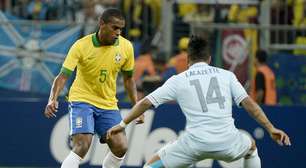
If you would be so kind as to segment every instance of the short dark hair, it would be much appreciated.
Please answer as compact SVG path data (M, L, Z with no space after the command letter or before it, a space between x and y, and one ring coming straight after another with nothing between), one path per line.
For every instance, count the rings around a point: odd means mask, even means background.
M124 20L124 17L122 13L119 9L113 8L109 8L105 10L102 14L100 18L100 21L101 19L104 23L108 23L111 22L111 21L113 17L118 18L122 20Z
M193 61L199 60L203 60L205 61L209 59L210 55L210 47L207 39L199 36L193 35L192 35L188 44L188 48L187 50L189 59Z
M266 61L268 56L266 51L262 50L257 50L256 52L256 56L257 60L261 63L265 63Z

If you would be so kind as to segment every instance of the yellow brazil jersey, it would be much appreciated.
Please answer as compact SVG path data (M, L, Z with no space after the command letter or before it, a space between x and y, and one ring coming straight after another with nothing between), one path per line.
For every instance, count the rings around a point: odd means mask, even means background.
M118 109L116 95L116 81L118 72L122 71L132 76L134 65L134 57L133 48L131 42L120 36L114 45L108 46L101 46L96 33L85 36L77 41L76 41L70 49L62 67L62 73L69 75L77 68L76 72L76 76L69 92L69 101L79 101L88 103L103 109Z

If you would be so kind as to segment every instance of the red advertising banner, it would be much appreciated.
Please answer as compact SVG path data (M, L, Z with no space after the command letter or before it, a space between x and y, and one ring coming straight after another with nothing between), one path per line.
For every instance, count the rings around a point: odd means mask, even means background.
M245 38L243 30L224 30L222 33L222 62L223 68L227 69L231 71L235 74L242 85L245 85L249 78L249 64L250 48L251 46L250 41Z

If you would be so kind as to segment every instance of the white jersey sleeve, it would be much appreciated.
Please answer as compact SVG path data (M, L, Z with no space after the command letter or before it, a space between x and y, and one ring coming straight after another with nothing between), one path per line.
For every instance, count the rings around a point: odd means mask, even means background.
M155 106L153 107L157 107L162 104L167 102L176 100L176 89L175 80L175 76L174 76L169 79L160 87L151 93L147 96L145 97Z
M237 106L240 106L241 101L247 97L248 97L248 94L247 93L241 84L237 79L235 75L232 73L231 72L230 87L232 96Z

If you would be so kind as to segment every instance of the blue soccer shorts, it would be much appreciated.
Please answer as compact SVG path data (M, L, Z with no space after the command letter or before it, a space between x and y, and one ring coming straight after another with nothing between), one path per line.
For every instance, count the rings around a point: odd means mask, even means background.
M82 133L98 134L101 137L105 135L108 129L119 123L122 119L121 115L119 110L107 110L101 109L87 103L81 102L70 102L69 105L69 111L70 131L70 135L72 135Z

